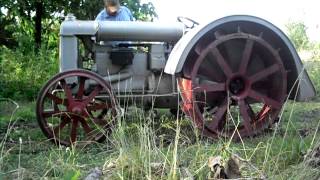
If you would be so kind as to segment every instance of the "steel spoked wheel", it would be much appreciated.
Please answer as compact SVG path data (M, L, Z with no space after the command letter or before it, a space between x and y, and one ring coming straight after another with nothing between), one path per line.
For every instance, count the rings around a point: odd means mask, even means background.
M88 143L94 141L102 142L111 131L112 126L116 120L117 110L117 106L116 99L111 90L110 86L103 78L92 72L84 70L73 70L58 74L49 81L47 83L40 92L37 101L37 117L39 125L45 135L55 143L68 146L72 145L76 142L83 142ZM104 98L99 99L97 95L103 95Z
M196 50L197 54L194 63L188 63L184 70L184 78L179 79L178 83L184 100L183 109L187 115L191 117L196 126L202 130L205 135L212 137L232 137L237 138L255 135L266 128L277 119L286 98L287 86L287 81L286 72L284 66L277 50L276 50L260 36L256 36L249 34L240 32L222 36L210 43L200 50Z

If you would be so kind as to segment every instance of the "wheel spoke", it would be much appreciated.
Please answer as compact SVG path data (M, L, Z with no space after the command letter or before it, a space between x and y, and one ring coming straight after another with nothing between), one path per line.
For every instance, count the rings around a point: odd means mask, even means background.
M218 83L216 84L206 84L200 85L196 87L195 87L193 91L196 92L219 92L224 91L226 90L225 83Z
M88 112L93 111L101 110L105 109L109 109L109 106L106 104L104 103L100 104L96 103L92 105L88 105L87 110Z
M276 101L267 96L260 93L256 91L251 89L249 92L249 97L250 97L260 102L267 104L267 105L272 107L273 108L280 109L282 106L281 102Z
M85 119L81 118L80 122L82 127L83 127L84 130L87 135L91 135L89 134L92 133L93 130L92 129L88 124Z
M245 74L247 70L248 65L251 57L253 48L254 42L253 40L248 39L246 43L243 55L240 66L239 71L240 74Z
M256 119L256 114L253 110L249 103L246 101L245 101L247 105L247 109L250 117L254 122Z
M84 92L85 84L86 79L84 77L80 77L79 80L79 85L78 92L76 97L78 98L76 99L82 99L83 97Z
M59 111L53 110L55 111L49 110L51 111L44 111L42 114L44 118L47 118L61 116L63 115L68 112L64 111Z
M60 82L66 94L68 101L73 101L72 93L70 88L68 86L65 80L63 79L61 80L60 81Z
M200 66L198 71L199 75L203 75L209 79L207 80L211 80L220 82L224 80L224 78L222 74L221 73L217 73L214 69L210 68L210 66Z
M95 115L91 112L93 111L88 111L89 118L90 116L93 120L95 118L100 119L104 119L105 117L105 115L107 115L109 109L103 109L102 112L99 113L99 115Z
M53 131L55 136L59 135L61 131L66 125L70 123L70 121L66 120L68 119L63 118L62 117L61 122L57 127L55 127Z
M204 44L198 43L195 47L195 52L199 55L201 55L201 51L202 52L204 48Z
M210 52L216 57L217 62L221 68L221 69L227 77L231 77L233 73L230 67L227 63L223 56L221 54L219 50L215 47L213 47Z
M99 86L96 86L95 88L90 94L84 102L85 105L89 104L99 93L102 89L101 86L97 85Z
M77 137L77 130L79 122L78 120L74 119L73 119L71 128L70 137L72 143L74 143L76 141Z
M266 69L250 77L250 80L252 84L261 80L277 72L280 68L278 64L275 64Z
M227 98L226 98L220 107L219 107L214 115L210 124L208 124L207 129L208 127L211 131L216 132L218 132L216 131L221 129L219 128L223 128L222 126L225 121L228 105L228 103Z
M240 114L241 114L244 126L247 132L250 133L253 131L253 126L252 128L251 123L254 118L253 116L252 118L252 110L250 106L249 108L249 106L244 100L240 100L239 102ZM251 112L248 112L249 111Z
M108 111L109 110L105 109L96 117L99 119L103 119L104 117L108 112Z
M97 125L103 128L106 128L110 126L110 123L107 121L103 119L95 118L93 118L93 122Z
M67 106L67 101L56 96L50 93L47 93L46 96L47 97L53 101L54 101L55 104L61 104Z

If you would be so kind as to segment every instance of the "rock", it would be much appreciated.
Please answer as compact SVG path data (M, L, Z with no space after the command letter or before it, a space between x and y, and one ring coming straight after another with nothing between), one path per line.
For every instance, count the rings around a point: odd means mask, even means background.
M84 179L86 180L99 180L103 174L102 171L101 169L100 171L100 169L96 167L97 168L95 168L91 170L90 171L89 175Z
M226 165L225 171L225 175L226 174L228 179L236 179L241 178L240 165L240 160L236 157L232 155L228 161Z
M209 158L208 165L210 169L213 174L213 176L210 176L209 179L238 179L242 177L241 175L240 168L240 160L235 156L233 154L225 164L221 156L213 157Z

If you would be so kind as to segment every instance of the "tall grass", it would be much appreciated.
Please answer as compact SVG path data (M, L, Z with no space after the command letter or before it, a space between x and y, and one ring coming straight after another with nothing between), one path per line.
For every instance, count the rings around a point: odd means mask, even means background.
M208 166L209 157L222 156L224 162L231 156L235 155L241 158L241 171L244 178L259 178L266 177L270 179L300 179L304 177L314 179L320 175L319 171L307 165L304 161L304 156L308 150L313 148L319 141L319 119L310 120L309 124L299 120L305 112L310 112L318 108L313 105L307 106L303 104L288 102L283 112L282 121L275 133L266 133L252 139L245 139L241 142L233 142L228 139L212 140L202 137L192 124L188 118L182 117L176 118L163 111L156 116L151 113L147 113L137 107L130 107L126 109L126 117L120 117L117 125L106 143L83 146L77 143L74 148L58 147L53 146L44 138L37 140L29 147L29 143L19 142L14 146L7 144L8 140L3 140L1 146L3 150L1 157L1 171L4 178L36 179L43 178L49 178L82 179L88 175L90 169L97 167L101 169L104 178L111 179L179 179L184 178L207 179L213 175ZM305 137L300 136L299 129L310 129L312 126L315 130ZM14 130L7 133L8 139L15 135ZM20 112L17 110L11 120L15 121ZM34 133L40 129L31 129L29 133ZM16 127L10 125L11 129Z

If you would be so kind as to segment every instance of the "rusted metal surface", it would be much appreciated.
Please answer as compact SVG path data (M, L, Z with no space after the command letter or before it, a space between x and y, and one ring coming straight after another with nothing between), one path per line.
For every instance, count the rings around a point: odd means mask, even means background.
M217 39L204 48L198 50L198 57L191 63L184 67L185 76L191 79L181 78L179 84L184 102L184 110L192 119L197 126L201 129L206 129L210 132L209 136L214 138L218 136L240 138L238 137L252 136L262 131L274 122L277 118L286 98L287 84L287 74L281 59L277 51L268 43L260 37L249 34L240 32L222 36ZM239 121L230 117L230 113L239 115ZM228 48L237 48L242 49L239 51L228 51ZM239 132L234 135L233 132Z
M111 92L111 88L109 84L95 73L83 70L74 70L61 73L51 79L43 88L39 94L37 102L37 118L40 126L44 134L55 143L58 144L69 146L77 141L84 141L88 142L93 141L102 141L105 137L106 134L110 133L112 125L115 120L114 118L116 114L116 104L114 95ZM76 78L80 80L75 90L67 84L68 78ZM109 96L110 101L108 102L96 99L96 96L102 92ZM95 80L96 84L91 91L85 89L86 82Z

